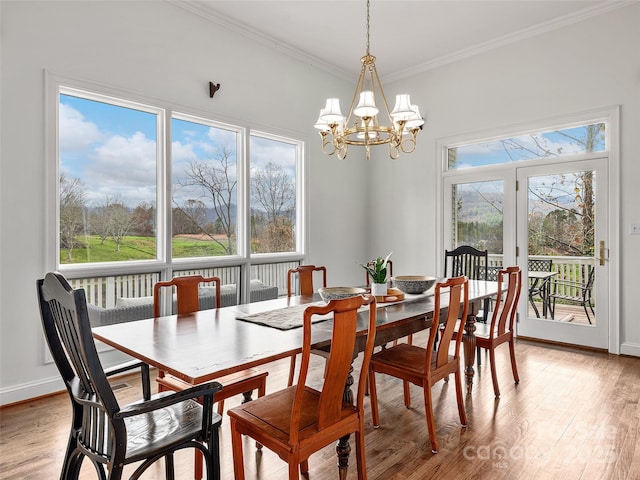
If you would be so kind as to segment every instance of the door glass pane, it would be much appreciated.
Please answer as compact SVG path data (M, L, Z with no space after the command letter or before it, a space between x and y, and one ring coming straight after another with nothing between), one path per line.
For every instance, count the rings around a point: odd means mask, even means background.
M156 259L156 178L158 151L157 137L158 113L123 101L110 103L112 99L82 92L72 94L64 93L59 94L58 117L59 195L59 263L64 264L95 263L152 260Z
M593 290L595 260L594 256L595 198L596 172L588 171L529 177L527 186L528 202L528 233L529 317L550 319L577 324L595 325L595 308L592 296Z
M237 156L238 132L223 128L197 120L183 117L172 119L172 250L174 258L179 258L232 255L237 254L237 199Z
M297 167L300 148L299 144L283 139L252 134L250 138L251 190L251 254L264 253L295 252L297 239L297 211L299 203L297 196Z
M452 210L453 214L451 227L452 237L450 243L453 248L463 245L468 245L480 250L488 250L490 266L502 266L503 250L503 220L504 184L503 180L486 181L454 184L452 188Z

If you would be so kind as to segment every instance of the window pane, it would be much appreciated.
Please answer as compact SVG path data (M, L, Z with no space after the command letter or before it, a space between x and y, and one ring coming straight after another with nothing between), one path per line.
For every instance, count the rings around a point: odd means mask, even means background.
M192 120L172 118L172 181L173 185L172 204L172 249L174 258L234 255L237 251L237 180L237 156L238 132Z
M296 213L298 206L296 183L297 160L300 149L297 143L255 135L250 136L251 166L251 253L296 252Z
M540 158L557 157L592 152L606 151L605 139L605 123L599 123L570 128L523 135L456 147L448 149L448 169L452 170L513 162Z
M60 93L59 100L58 134L60 171L59 186L60 197L59 214L59 226L60 264L152 260L156 258L156 189L157 129L158 117L156 113L96 100L94 95L80 96Z
M452 189L452 212L453 210L451 244L453 248L463 245L468 245L481 250L487 250L492 259L500 259L503 253L503 220L504 182L500 180L453 184Z

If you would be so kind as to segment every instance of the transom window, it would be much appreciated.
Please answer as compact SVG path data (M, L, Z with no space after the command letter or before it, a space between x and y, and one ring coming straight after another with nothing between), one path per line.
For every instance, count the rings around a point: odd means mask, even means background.
M569 127L528 133L521 135L490 140L447 148L447 163L448 170L456 170L489 165L505 164L518 161L575 155L583 153L600 152L606 151L605 123L594 123Z

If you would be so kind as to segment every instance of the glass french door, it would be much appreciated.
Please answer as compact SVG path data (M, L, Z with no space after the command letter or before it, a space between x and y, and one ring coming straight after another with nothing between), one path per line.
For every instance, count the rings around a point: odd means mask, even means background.
M451 249L461 245L470 245L482 250L488 249L490 272L496 272L499 267L518 264L523 270L523 288L518 312L517 335L557 342L600 348L608 348L608 221L607 162L605 158L528 167L509 167L485 173L461 173L444 178L444 193L443 248Z
M522 168L517 168L517 261L526 279L521 297L517 335L598 348L608 348L609 323L608 318L608 183L606 158L574 162Z

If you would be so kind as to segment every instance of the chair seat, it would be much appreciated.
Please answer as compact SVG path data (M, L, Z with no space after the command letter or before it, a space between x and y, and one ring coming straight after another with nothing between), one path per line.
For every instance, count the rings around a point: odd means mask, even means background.
M268 433L268 439L261 437L268 448L274 448L273 444L268 443L272 441L281 447L287 445L291 429L291 412L297 387L295 385L284 389L229 410L228 415L247 425L249 429L253 427ZM299 424L299 441L302 447L306 439L314 438L314 443L319 433L317 422L318 405L321 392L305 386ZM341 418L338 422L353 419L357 409L352 405L345 403L341 413ZM332 441L333 435L328 441Z
M223 385L223 389L215 395L216 402L222 401L233 396L241 394L248 391L257 390L263 394L266 387L266 378L269 372L252 369L248 369L239 372L216 378L216 380ZM172 375L167 375L157 378L157 383L167 390L181 391L191 387L192 385Z
M127 454L126 463L133 463L144 460L174 444L185 442L193 438L197 438L202 428L202 407L196 400L189 400L147 413L125 418L127 434ZM213 425L219 425L223 419L217 413L213 413ZM169 391L151 396L151 400L171 395Z
M386 370L378 367L385 365L389 368L396 370L397 369L406 373L398 378L405 378L410 381L412 376L423 377L426 373L424 370L425 348L405 343L401 343L374 354L372 358L372 363L376 363L376 371L382 371ZM435 370L435 352L431 353L431 367ZM449 361L453 361L454 357L451 355L448 356ZM422 384L420 379L413 383Z

